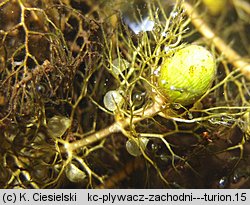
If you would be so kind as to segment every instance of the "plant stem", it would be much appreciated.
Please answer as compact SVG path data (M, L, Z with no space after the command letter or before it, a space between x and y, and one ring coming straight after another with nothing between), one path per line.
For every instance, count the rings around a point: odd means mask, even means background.
M107 127L88 136L80 140L70 143L64 144L68 147L64 147L69 151L70 150L72 151L84 146L89 145L103 139L111 134L115 133L120 132L125 128L131 124L134 124L147 118L153 117L163 110L163 106L162 108L163 102L156 101L152 106L140 112L134 117L131 119L130 117L126 118L123 120L114 122L114 123Z
M190 18L192 22L192 23L201 34L212 43L213 43L220 52L226 57L229 62L237 68L244 74L246 78L250 79L250 65L248 62L244 61L242 57L234 50L223 41L220 37L215 34L209 26L205 23L192 5L184 1L183 6L186 12Z

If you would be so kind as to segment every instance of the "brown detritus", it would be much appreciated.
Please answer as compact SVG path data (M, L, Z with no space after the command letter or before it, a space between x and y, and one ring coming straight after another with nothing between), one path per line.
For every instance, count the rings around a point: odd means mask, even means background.
M140 171L141 169L145 168L145 162L139 158L135 158L137 159L131 161L124 165L124 168L123 168L117 172L115 174L111 176L101 184L93 188L102 189L107 189L114 188L117 186L130 175L134 172Z

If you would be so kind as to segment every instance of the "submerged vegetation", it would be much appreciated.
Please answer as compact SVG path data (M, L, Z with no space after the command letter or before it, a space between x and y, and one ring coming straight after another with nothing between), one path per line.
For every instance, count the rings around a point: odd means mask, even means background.
M210 5L209 1L149 0L108 1L80 0L0 0L0 186L4 188L250 188L250 182L250 40L249 36L250 28L250 3L245 0L224 0L230 6ZM177 83L178 87L172 84L174 80L169 80L168 90L163 92L158 80L163 65L177 53L193 44L201 46L210 51L216 62L216 75L210 77L213 81L195 97L195 102L186 102L183 96L188 92L193 96L196 81L190 80L191 85ZM182 101L172 100L166 92L175 91ZM199 54L191 51L192 59L196 59ZM187 64L180 59L180 66ZM191 71L197 71L191 66ZM197 77L203 79L201 75Z

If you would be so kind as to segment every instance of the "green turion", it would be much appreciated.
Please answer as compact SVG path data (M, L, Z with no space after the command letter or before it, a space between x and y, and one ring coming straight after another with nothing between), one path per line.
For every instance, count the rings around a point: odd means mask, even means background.
M215 60L212 54L205 48L201 46L195 45L189 45L174 53L174 55L163 60L163 62L160 68L160 72L158 80L158 85L162 93L166 98L170 102L174 102L179 103L183 105L189 105L197 101L211 86L215 77L216 73L216 67Z

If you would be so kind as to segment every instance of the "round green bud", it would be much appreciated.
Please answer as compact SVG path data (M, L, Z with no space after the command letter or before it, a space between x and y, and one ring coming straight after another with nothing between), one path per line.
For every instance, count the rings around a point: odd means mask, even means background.
M189 45L177 51L173 56L168 58L164 60L160 70L158 81L159 88L163 95L165 95L169 102L174 102L179 103L183 105L189 105L197 101L211 86L216 74L216 69L215 60L212 54L208 50L201 46L195 45Z

